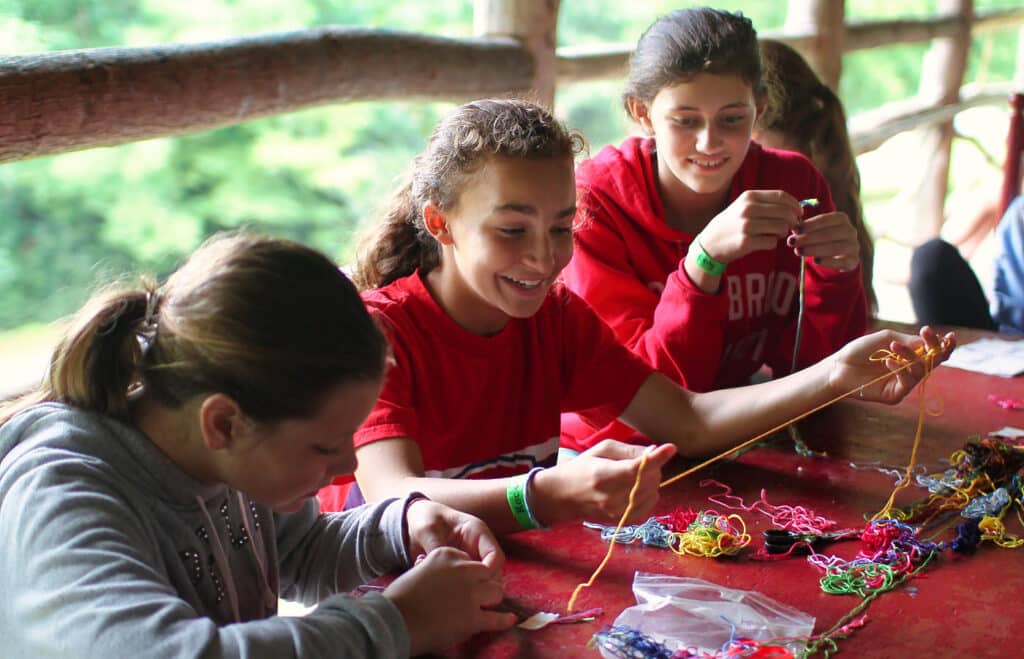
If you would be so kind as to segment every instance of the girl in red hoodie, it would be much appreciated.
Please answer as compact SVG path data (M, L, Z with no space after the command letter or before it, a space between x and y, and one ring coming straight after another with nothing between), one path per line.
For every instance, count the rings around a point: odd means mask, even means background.
M921 338L884 332L855 341L833 356L792 376L750 387L702 393L687 392L625 348L584 302L556 281L572 254L577 205L572 165L582 143L541 108L519 100L476 101L456 109L439 124L368 248L360 255L356 277L366 303L389 336L394 360L377 404L355 436L358 485L368 500L412 490L483 518L497 534L582 518L612 523L621 515L645 457L633 520L644 520L657 501L662 467L676 450L691 457L716 453L883 374L897 363L875 364L867 358L876 348L889 347L906 359L916 359L910 344L932 348L941 362L955 343L951 335L943 342L929 329L922 330ZM600 424L618 418L655 440L670 443L651 450L614 441L601 442L575 459L555 465L561 412L577 411ZM902 399L924 371L918 364L864 390L864 399L892 402Z
M562 276L569 288L585 299L612 328L619 341L671 379L696 392L743 385L765 365L776 377L818 362L867 330L867 314L856 232L846 214L835 211L828 186L814 166L801 154L763 148L751 140L754 125L765 104L756 32L748 18L707 7L674 11L655 22L642 36L632 57L624 106L645 134L608 147L578 168L577 177L583 223L576 236L576 254ZM636 433L621 423L600 428L575 415L567 415L563 425L563 445L581 450L603 437L628 438ZM794 358L802 258L805 262L802 331L798 354ZM806 213L800 200L818 200Z

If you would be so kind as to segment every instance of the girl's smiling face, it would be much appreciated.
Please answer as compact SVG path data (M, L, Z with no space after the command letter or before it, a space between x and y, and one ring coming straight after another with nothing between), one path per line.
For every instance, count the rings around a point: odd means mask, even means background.
M701 73L684 82L662 88L649 104L633 101L631 107L635 118L648 134L656 137L659 184L677 194L690 192L700 194L725 193L746 156L758 110L752 86L738 75Z
M528 318L538 311L555 279L571 258L576 207L573 162L571 157L525 159L489 155L480 169L468 176L454 207L444 212L429 204L424 207L425 224L440 244L442 253L440 265L427 275L427 284L438 303L461 326L476 334L487 335L501 331L510 317Z

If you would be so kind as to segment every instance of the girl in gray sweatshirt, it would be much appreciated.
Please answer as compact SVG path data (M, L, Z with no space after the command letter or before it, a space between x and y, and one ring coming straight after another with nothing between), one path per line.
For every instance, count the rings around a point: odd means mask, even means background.
M99 293L73 320L54 355L46 382L37 390L0 410L0 634L3 657L400 657L442 648L479 631L503 629L515 622L512 615L487 610L501 600L500 572L503 556L492 534L480 520L413 494L337 514L320 514L313 494L336 476L356 468L351 439L376 400L386 369L388 346L349 281L325 255L295 243L237 232L209 240L159 289L149 282ZM357 585L411 565L418 564L380 592L358 597L347 594ZM318 606L303 618L276 617L278 597Z

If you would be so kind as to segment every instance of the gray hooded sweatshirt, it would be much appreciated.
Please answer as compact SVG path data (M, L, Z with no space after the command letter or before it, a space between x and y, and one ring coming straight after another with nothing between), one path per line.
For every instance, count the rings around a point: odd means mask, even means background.
M201 484L182 471L139 431L108 417L49 402L25 410L0 428L0 655L9 659L91 657L242 657L260 659L296 657L399 657L409 655L408 631L396 606L375 592L359 598L344 594L357 585L410 564L402 535L405 501L393 499L343 513L321 515L312 499L297 513L278 514L224 485ZM276 617L278 596L318 607L302 618Z

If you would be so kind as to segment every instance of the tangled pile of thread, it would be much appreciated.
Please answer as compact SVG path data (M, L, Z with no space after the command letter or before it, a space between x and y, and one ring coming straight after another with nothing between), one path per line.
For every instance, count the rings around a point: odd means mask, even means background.
M722 515L713 510L694 511L687 509L679 509L667 515L651 517L643 524L626 526L619 528L584 521L586 527L600 530L602 540L624 544L630 544L640 541L643 545L669 549L679 555L688 555L702 557L714 557L734 555L752 542L740 515Z
M949 457L949 468L940 473L916 475L917 484L927 489L930 495L900 509L888 505L861 529L840 529L836 523L803 507L770 504L763 489L760 499L748 505L726 485L712 480L701 481L701 487L714 486L723 490L707 499L720 509L740 512L677 510L672 514L649 518L644 524L618 529L587 523L588 527L600 530L602 539L619 543L640 542L649 546L668 548L680 555L713 557L736 554L751 541L739 512L767 515L773 528L765 532L766 543L753 554L757 560L779 560L806 553L808 562L821 572L819 583L825 593L858 595L862 601L825 633L804 639L802 658L821 652L826 656L838 650L837 642L865 623L864 610L873 599L909 580L946 550L962 555L973 554L984 541L1005 548L1024 547L1024 537L1007 532L1006 520L1013 515L1024 529L1024 445L992 437L969 441ZM609 656L638 658L663 657L675 659L745 657L793 657L778 639L763 642L734 637L714 653L694 649L672 650L639 631L621 627L609 627L595 635L592 642ZM818 552L814 547L823 543L858 538L862 545L854 558L846 559ZM955 526L954 538L943 541L934 540ZM897 482L898 489L908 483Z

